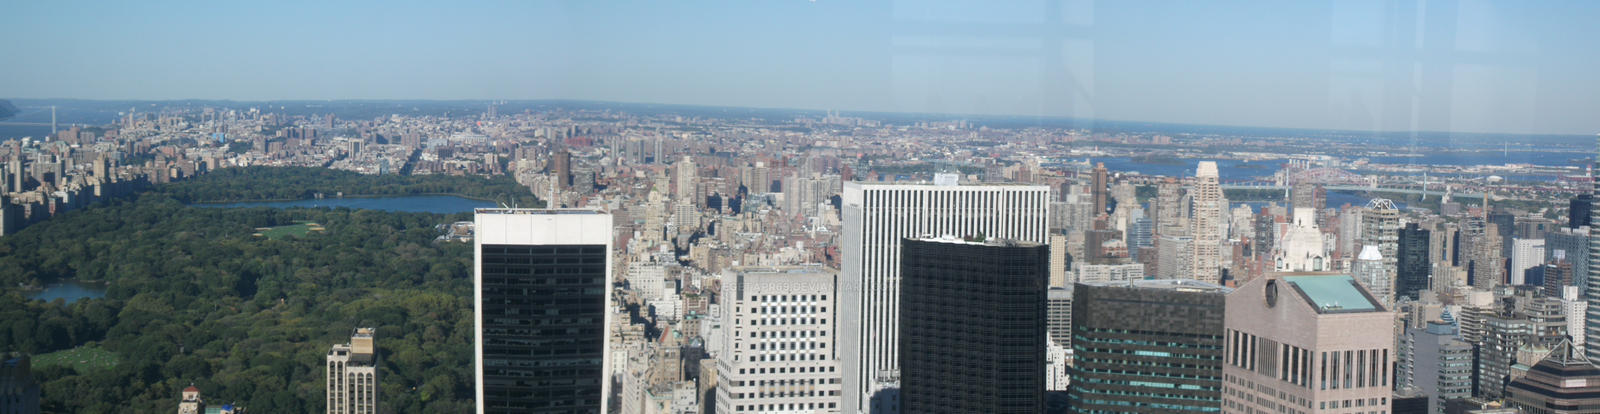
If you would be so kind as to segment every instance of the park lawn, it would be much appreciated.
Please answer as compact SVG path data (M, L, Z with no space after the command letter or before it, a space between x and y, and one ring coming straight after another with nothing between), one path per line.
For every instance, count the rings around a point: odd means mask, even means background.
M85 345L85 346L43 354L33 356L31 362L32 367L39 368L50 366L64 366L74 368L81 372L91 370L96 370L114 367L120 358L113 352L106 350L95 344Z
M253 235L259 237L265 237L269 239L280 239L291 236L296 237L302 237L313 231L325 231L324 227L318 223L306 221L296 221L295 224L281 226L257 228Z

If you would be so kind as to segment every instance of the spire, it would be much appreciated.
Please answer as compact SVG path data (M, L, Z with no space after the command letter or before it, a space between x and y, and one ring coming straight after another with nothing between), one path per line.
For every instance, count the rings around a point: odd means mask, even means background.
M1591 364L1586 356L1582 353L1577 352L1572 345L1570 337L1563 337L1562 341L1553 348L1545 360L1550 361L1563 366L1568 366L1580 364Z

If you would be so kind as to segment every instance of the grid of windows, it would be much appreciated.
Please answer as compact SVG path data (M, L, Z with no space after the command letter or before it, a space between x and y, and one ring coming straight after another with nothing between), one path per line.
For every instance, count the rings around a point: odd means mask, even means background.
M607 252L604 245L498 245L484 244L480 253L482 333L484 411L490 413L530 412L539 413L589 413L601 409L605 320L606 268Z

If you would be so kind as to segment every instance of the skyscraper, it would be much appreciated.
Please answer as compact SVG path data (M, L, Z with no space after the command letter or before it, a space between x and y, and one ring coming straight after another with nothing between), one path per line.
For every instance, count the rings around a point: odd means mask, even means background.
M1398 359L1396 381L1402 387L1413 387L1429 398L1430 413L1443 412L1443 401L1468 397L1472 395L1473 346L1460 338L1454 325L1443 321L1428 321L1424 328L1408 328L1398 351Z
M1521 285L1526 284L1527 271L1540 265L1544 262L1545 254L1544 249L1545 239L1525 239L1519 238L1513 240L1513 247L1510 262L1509 277L1511 285Z
M675 173L675 181L674 185L675 189L675 201L682 202L687 201L699 206L703 201L695 201L697 190L698 168L693 160L692 156L685 155L682 160L673 166ZM757 193L757 189L751 189L751 193ZM767 188L762 188L759 192L765 192Z
M777 412L838 413L841 372L834 348L835 273L819 267L785 267L781 268L735 268L726 273L722 287L723 334L717 359L716 411L720 413Z
M1383 277L1390 285L1380 290L1385 293L1391 293L1395 291L1393 284L1397 270L1399 233L1401 228L1400 213L1391 200L1378 198L1370 200L1361 215L1361 231L1358 249L1368 245L1376 247L1382 258L1381 267L1384 273Z
M348 344L334 344L326 356L326 413L331 414L372 414L377 412L377 356L375 349L373 328L358 328L352 336Z
M605 412L610 388L607 331L611 318L610 290L612 231L612 215L598 211L570 209L477 209L475 219L475 362L477 413L582 413Z
M564 190L570 187L572 182L571 153L565 150L558 150L551 156L551 172L558 188Z
M1600 360L1600 290L1594 287L1600 287L1600 266L1594 265L1600 262L1600 237L1590 237L1587 252L1589 266L1584 277L1586 279L1584 297L1588 303L1587 314L1587 322L1585 326L1586 344L1585 349L1587 360ZM1600 203L1591 203L1591 218L1597 214L1596 209L1600 209ZM1600 192L1600 180L1594 180L1591 193ZM1597 135L1597 161L1600 161L1600 135Z
M1594 195L1585 193L1572 198L1569 203L1569 219L1568 228L1577 228L1591 225L1592 221L1591 209L1593 208Z
M1202 161L1198 165L1192 198L1191 233L1193 237L1193 254L1189 275L1196 280L1209 283L1220 283L1222 259L1221 245L1224 235L1222 229L1227 202L1221 190L1216 162Z
M1070 368L1071 382L1068 393L1072 413L1132 413L1217 412L1221 408L1222 368L1225 296L1232 289L1191 280L1147 280L1076 285L1073 294L1073 337L1074 366Z
M1589 262L1588 252L1590 233L1590 227L1581 227L1576 229L1566 228L1554 229L1544 234L1545 244L1545 263L1554 263L1558 254L1562 255L1566 261L1570 263L1572 272L1571 284L1580 287L1580 291L1586 291Z
M930 235L981 236L1039 243L1048 243L1048 187L1025 185L954 185L955 177L947 177L942 185L845 183L841 195L843 224L840 239L841 251L839 349L844 371L843 413L868 412L875 391L896 387L899 376L899 331L901 238Z
M905 413L1038 413L1044 410L1046 362L1046 293L1048 286L1048 245L994 238L965 240L947 236L940 238L905 239L902 249L902 291L900 319L901 405Z
M1108 205L1109 181L1108 172L1103 163L1099 163L1092 169L1091 189L1091 194L1093 198L1094 207L1093 216L1108 213L1107 206Z
M1164 177L1161 182L1157 184L1157 196L1154 202L1156 213L1156 222L1155 226L1157 235L1184 235L1188 227L1183 221L1184 209L1181 205L1181 188L1178 182L1173 177Z
M1349 275L1324 273L1270 274L1245 283L1227 296L1223 412L1277 412L1288 407L1305 412L1325 412L1331 409L1389 412L1391 364L1395 354L1394 314Z
M1403 297L1415 300L1419 298L1419 292L1429 288L1431 280L1430 244L1431 236L1431 231L1420 228L1417 223L1408 223L1399 232L1396 252L1395 299Z

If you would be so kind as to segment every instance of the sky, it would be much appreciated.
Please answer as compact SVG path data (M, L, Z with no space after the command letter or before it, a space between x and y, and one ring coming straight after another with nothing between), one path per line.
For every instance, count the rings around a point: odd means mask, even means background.
M556 99L860 111L1039 116L1202 124L1383 131L1432 131L1579 134L1600 133L1600 34L1600 1L1535 2L1392 0L1295 1L856 1L832 0L710 1L470 1L93 2L70 1L12 2L0 16L0 98L295 100L299 99Z

